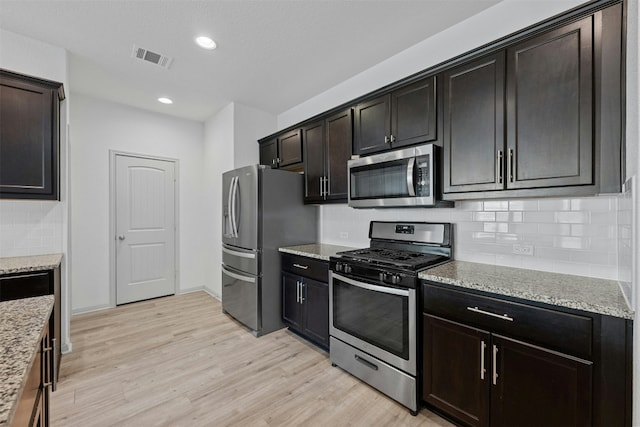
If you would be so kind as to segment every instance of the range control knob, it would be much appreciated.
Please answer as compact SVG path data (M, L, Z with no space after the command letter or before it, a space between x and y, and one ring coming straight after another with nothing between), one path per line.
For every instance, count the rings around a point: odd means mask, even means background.
M346 264L344 264L344 273L348 274L352 272L352 267L350 265Z
M342 272L343 270L343 263L339 262L336 262L335 269L338 272Z

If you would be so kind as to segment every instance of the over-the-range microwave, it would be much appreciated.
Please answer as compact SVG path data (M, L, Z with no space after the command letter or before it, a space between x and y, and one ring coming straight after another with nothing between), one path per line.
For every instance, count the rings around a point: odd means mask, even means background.
M355 208L378 207L453 207L453 202L443 202L439 200L436 183L437 173L435 169L436 161L436 152L439 147L431 144L417 146L349 160L348 165L348 205Z

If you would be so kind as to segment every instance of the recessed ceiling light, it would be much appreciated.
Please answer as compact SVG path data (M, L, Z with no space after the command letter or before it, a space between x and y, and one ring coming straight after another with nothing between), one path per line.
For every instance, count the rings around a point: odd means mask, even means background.
M169 98L165 97L161 97L157 99L160 103L167 104L171 104L174 102Z
M216 48L217 46L216 42L210 38L206 36L200 36L195 39L195 40L197 44L201 47L205 49L212 50Z

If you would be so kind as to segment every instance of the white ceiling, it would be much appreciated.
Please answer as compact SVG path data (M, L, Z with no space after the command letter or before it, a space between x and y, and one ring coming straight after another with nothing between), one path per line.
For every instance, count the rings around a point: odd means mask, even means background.
M58 0L54 1L0 0L0 28L67 49L70 54L70 90L109 100L195 120L205 120L230 102L236 102L276 114L283 112L423 40L495 4L501 0L267 0L185 1ZM175 58L168 70L130 57L133 43L139 46ZM194 36L205 34L218 42L217 50L206 51L193 44ZM158 96L170 96L175 102L166 107L155 100Z

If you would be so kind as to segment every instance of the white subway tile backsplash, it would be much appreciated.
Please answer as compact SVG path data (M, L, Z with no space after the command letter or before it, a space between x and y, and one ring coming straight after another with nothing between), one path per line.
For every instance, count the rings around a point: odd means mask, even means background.
M61 202L35 201L2 201L0 203L0 257L5 257L42 254L49 253L62 253L63 206Z
M483 207L485 211L508 211L509 209L509 202L507 201L485 201L484 203L484 207Z
M473 201L456 202L455 209L372 209L354 210L343 205L323 206L323 242L355 246L364 246L368 244L368 221L375 220L442 221L454 223L455 259L571 274L588 275L611 279L628 277L631 263L631 203L629 195L611 196L594 197ZM533 255L514 254L514 244L533 246ZM349 231L349 240L339 239L339 231Z

